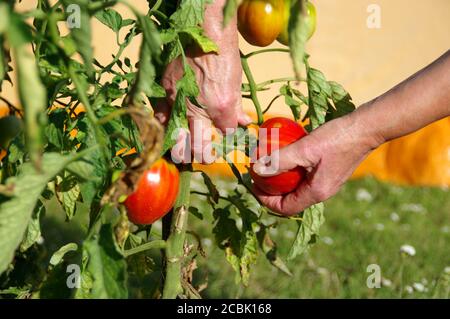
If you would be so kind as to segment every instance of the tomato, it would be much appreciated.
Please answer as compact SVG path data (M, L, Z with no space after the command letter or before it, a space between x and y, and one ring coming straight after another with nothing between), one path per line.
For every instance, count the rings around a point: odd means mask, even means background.
M129 220L136 224L151 224L162 217L170 211L174 204L178 193L179 185L179 173L177 168L172 164L161 158L152 165L142 176L139 181L135 192L128 196L124 203L127 209Z
M257 150L257 158L260 158L266 155L270 155L274 151L284 147L298 140L307 135L306 131L301 125L294 121L283 117L276 117L266 121L261 125L259 143ZM250 174L256 186L265 193L272 195L280 195L292 192L300 183L305 175L305 170L301 167L297 167L291 170L275 176L265 177L260 176L253 171L253 163L250 169ZM271 136L276 133L271 130L273 128L278 128L278 138ZM262 135L262 129L266 129L266 136Z
M316 29L317 18L316 15L316 8L312 2L308 1L306 5L306 20L307 18L306 24L308 27L308 40L312 37ZM284 0L285 4L284 17L284 23L282 32L279 35L277 39L281 44L288 45L289 43L289 33L288 28L291 9L291 0Z
M277 37L283 29L284 4L283 0L244 0L238 8L238 27L241 34L245 39L248 42L253 45L262 47L270 45Z
M6 149L11 141L15 137L21 132L23 124L22 125L22 120L18 118L15 116L7 116L0 119L0 148L4 148Z

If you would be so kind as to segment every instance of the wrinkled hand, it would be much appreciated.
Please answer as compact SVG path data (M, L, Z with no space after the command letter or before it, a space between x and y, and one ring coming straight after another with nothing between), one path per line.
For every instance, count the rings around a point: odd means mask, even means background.
M241 96L242 70L239 51L237 26L236 21L231 21L226 28L222 29L222 8L225 1L216 1L206 9L204 26L206 35L212 39L219 46L219 53L203 54L199 48L191 48L186 53L186 60L193 69L200 89L200 94L197 98L198 102L207 109L200 108L187 101L187 115L190 127L191 145L195 158L201 162L205 162L204 154L208 153L212 149L211 136L211 128L212 124L223 133L228 129L234 129L239 125L248 125L252 120L242 111ZM163 124L169 120L170 108L173 104L176 96L176 82L183 76L183 69L181 57L169 64L163 77L162 83L167 93L166 102L158 104L155 115ZM179 139L183 139L185 135L180 134ZM200 124L202 129L197 129ZM202 135L196 138L196 134ZM198 127L194 129L194 124ZM182 149L179 153L183 153Z
M371 137L362 136L359 128L362 123L357 123L350 115L327 123L315 130L311 134L288 146L272 153L270 157L271 165L277 167L276 172L270 170L266 158L265 165L259 160L253 167L254 171L261 176L268 176L275 175L299 166L304 167L308 172L305 178L294 192L280 196L271 196L255 188L255 192L259 198L268 208L285 215L294 215L316 203L324 201L337 193L343 184L351 175L358 165L380 142ZM278 161L278 166L273 165L274 161Z

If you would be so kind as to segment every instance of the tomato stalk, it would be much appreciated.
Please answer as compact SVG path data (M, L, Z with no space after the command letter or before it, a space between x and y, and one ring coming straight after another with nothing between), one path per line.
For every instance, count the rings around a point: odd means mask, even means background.
M190 182L192 173L188 167L185 167L183 171L180 174L180 189L174 208L171 224L170 234L166 242L166 273L163 291L163 299L174 299L182 292L181 277L181 272L182 260L184 256L184 245L186 234L186 230L188 218L188 212L190 197Z
M134 254L136 254L147 250L154 249L165 249L166 247L166 241L162 240L154 240L146 243L128 250L125 250L123 254L124 254L125 257L128 257Z
M244 73L246 76L249 83L250 91L250 96L252 100L255 107L257 113L258 123L259 125L263 123L264 120L261 105L258 99L257 94L257 85L255 81L252 73L248 64L247 58L241 53L241 62Z

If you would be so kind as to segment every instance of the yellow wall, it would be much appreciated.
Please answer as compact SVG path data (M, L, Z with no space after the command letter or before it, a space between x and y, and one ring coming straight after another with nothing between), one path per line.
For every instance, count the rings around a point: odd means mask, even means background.
M358 105L382 93L432 61L450 48L450 0L411 1L407 0L313 0L317 8L318 16L317 34L309 41L307 51L311 56L310 61L311 65L323 71L328 79L341 83L351 94ZM399 178L408 168L411 161L417 160L418 156L402 157L401 167L393 164L387 165L385 151L389 149L390 156L401 156L395 153L400 147L384 146L369 158L358 171L358 175L383 169L382 178L399 182L426 184L450 184L450 178L448 172L450 165L450 143L448 139L450 127L449 120L427 127L426 133L418 133L426 143L405 143L414 137L403 138L402 142L396 141L391 145L408 145L408 154L423 154L419 157L420 162L433 163L435 172L444 171L445 178L436 181L437 173L429 174L430 166L415 168L424 171L415 174L434 176L436 178ZM249 61L257 81L292 75L291 63L287 55L282 52L254 57ZM114 51L114 37L102 24L94 23L94 43L96 56L101 61L108 61ZM377 3L381 9L381 29L368 29L366 24L368 4ZM278 114L289 115L289 110L280 99L272 109L272 115ZM4 84L2 94L17 104L16 95L8 84ZM262 93L261 100L264 106L277 92L279 86L275 86L272 90ZM138 39L126 54L134 60L137 56ZM431 153L424 146L437 139L442 140L439 148L435 145ZM131 2L144 11L147 5L147 0L135 0ZM241 39L241 47L244 53L254 49ZM20 8L32 7L35 1L28 0L21 3ZM252 107L249 101L245 100L244 107L251 114ZM119 6L119 10L130 16L125 8ZM274 43L274 47L281 46Z

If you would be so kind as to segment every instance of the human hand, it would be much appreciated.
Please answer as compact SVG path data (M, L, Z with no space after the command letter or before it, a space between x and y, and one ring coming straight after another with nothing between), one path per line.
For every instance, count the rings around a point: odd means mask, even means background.
M243 112L241 101L242 70L238 42L238 34L236 21L231 21L226 28L222 28L222 13L223 1L219 0L206 8L204 28L206 35L216 42L219 48L219 53L203 53L199 48L193 47L186 52L186 60L194 70L200 91L197 101L207 109L203 109L187 101L187 117L189 122L192 152L197 160L201 162L209 162L214 159L209 155L212 149L211 134L212 124L223 133L230 132L239 124L244 126L251 123L251 118ZM156 107L155 115L164 125L169 119L170 109L174 102L176 95L176 83L183 75L182 61L180 57L168 65L162 80L162 84L167 93L167 99ZM184 154L184 149L178 149L176 155ZM179 136L179 140L183 140L186 136L185 132Z
M264 205L276 212L286 215L293 215L316 203L324 201L338 192L342 185L351 175L361 161L375 148L383 142L379 138L365 134L363 121L356 119L357 115L352 114L327 123L312 132L298 141L271 154L269 162L264 158L254 164L253 171L262 176L269 176L276 175L299 166L304 167L307 171L307 175L295 191L284 195L268 195L255 187L254 191Z

